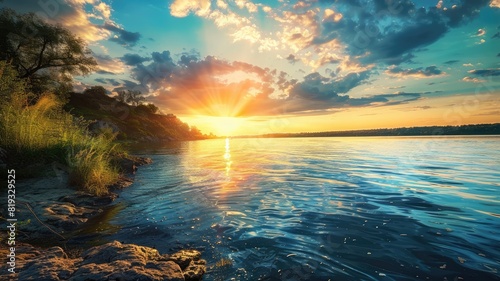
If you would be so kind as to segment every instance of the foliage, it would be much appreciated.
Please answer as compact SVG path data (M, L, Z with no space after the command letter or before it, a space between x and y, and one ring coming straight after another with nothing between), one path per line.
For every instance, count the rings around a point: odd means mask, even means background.
M158 113L158 108L153 104L141 104L137 106L133 106L122 102L119 97L115 98L108 96L101 96L73 93L71 93L68 104L64 108L77 116L81 116L88 120L101 120L112 124L119 128L118 138L121 140L142 141L148 142L153 141L186 140L200 139L207 138L196 127L192 127L178 119L175 115L171 114L163 115Z
M140 113L149 114L156 114L159 110L160 109L153 104L151 103L147 104L141 104L136 107L136 112Z
M20 15L10 9L3 8L0 12L0 59L10 62L18 73L19 78L27 78L33 91L38 94L48 91L56 91L63 92L69 89L73 74L79 74L86 75L95 69L96 62L82 39L78 38L66 29L58 25L52 25L44 21L33 13Z
M22 83L14 79L8 65L3 64L4 73L10 74L0 76L0 85L13 85L13 90L17 93L9 96L9 102L1 102L0 107L0 146L9 152L9 162L14 166L28 166L34 163L50 163L55 161L64 164L68 169L70 183L94 194L100 195L107 192L107 186L115 182L118 177L118 172L111 164L112 159L119 151L112 142L114 134L105 133L93 138L85 129L88 123L82 119L75 120L72 115L62 110L62 104L54 95L44 94L33 104L28 103L30 95L22 91Z
M89 95L97 97L102 97L107 95L107 92L105 88L101 86L91 86L93 87L84 90L83 94L85 95Z
M121 102L128 103L134 106L137 106L141 104L145 99L140 91L132 90L129 90L125 91L119 91L117 96L116 99Z
M4 104L10 102L12 97L17 95L21 95L25 94L26 85L26 81L23 80L17 77L18 75L16 71L8 64L4 61L0 61L0 104Z

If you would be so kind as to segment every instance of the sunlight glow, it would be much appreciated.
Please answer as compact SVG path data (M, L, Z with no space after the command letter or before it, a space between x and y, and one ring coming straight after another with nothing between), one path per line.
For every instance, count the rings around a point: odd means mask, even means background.
M228 177L231 169L231 163L232 165L230 150L230 139L228 138L226 138L225 143L225 152L224 157L226 165L225 168L226 177Z
M223 136L232 136L235 131L236 131L242 127L246 119L245 118L231 117L207 117L214 128L218 135ZM228 139L226 139L226 147L228 147Z

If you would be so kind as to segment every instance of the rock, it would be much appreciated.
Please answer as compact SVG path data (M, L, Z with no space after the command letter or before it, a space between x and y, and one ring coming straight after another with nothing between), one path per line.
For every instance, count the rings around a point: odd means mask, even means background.
M137 167L143 165L150 164L152 163L152 159L143 157L138 157L129 156L119 159L118 164L121 169L124 173L131 174L135 174L136 170L137 172Z
M188 266L187 268L183 270L184 277L186 281L195 281L202 280L202 276L206 271L206 264L205 260L199 260L195 261L193 260Z
M201 259L201 252L194 250L182 250L169 256L166 258L178 264L183 271L184 277L186 281L196 281L201 280L202 276L206 271L206 261Z
M56 281L69 279L74 271L75 264L82 259L69 259L63 249L59 247L53 247L41 252L41 254L31 261L25 264L23 268L19 270L19 280L52 280Z
M84 252L81 257L72 259L59 247L54 247L44 250L28 249L31 255L24 257L32 259L27 262L23 259L18 260L18 280L80 281L93 280L135 280L148 281L152 280L191 281L200 280L205 272L205 261L200 258L201 254L194 250L184 250L170 256L161 254L155 249L131 244L123 244L117 241L94 247ZM174 261L188 262L183 273L179 264Z
M194 260L200 260L201 254L201 253L195 250L180 250L180 251L176 253L169 256L168 259L173 261L178 264L183 269L187 268L190 263Z
M114 201L118 196L116 193L109 193L105 195L97 197L97 196L81 192L76 192L75 194L64 196L57 200L61 202L67 202L79 206L87 207L90 206L98 206L100 207L108 205Z

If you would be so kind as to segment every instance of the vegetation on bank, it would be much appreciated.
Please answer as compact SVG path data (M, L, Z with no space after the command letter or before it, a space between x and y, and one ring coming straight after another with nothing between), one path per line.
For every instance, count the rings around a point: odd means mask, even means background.
M113 142L114 135L106 132L93 136L86 129L87 122L81 119L77 119L62 109L62 102L52 94L44 94L38 97L33 101L34 95L29 93L24 81L18 78L16 71L4 62L0 62L0 69L3 73L0 77L0 91L4 99L0 103L0 146L7 151L5 161L10 167L21 171L20 175L33 175L48 166L58 168L64 167L69 173L69 183L93 194L100 195L107 193L107 186L117 181L119 175L118 169L111 164L113 157L117 157L122 153Z
M173 114L158 114L159 109L153 104L145 104L140 101L136 102L130 102L136 105L129 104L119 97L112 97L106 94L106 90L103 87L97 86L86 90L82 93L70 93L68 97L68 102L64 108L72 114L76 116L80 116L89 121L96 120L89 125L94 130L100 130L104 128L109 129L116 134L118 140L138 143L143 142L149 143L154 142L162 142L176 140L192 140L209 138L209 136L203 134L194 126L190 126L182 121Z
M195 139L204 138L200 131L182 122L174 116L157 114L158 108L152 104L144 104L144 98L140 92L130 91L120 93L115 97L110 97L103 87L93 87L81 93L72 93L72 80L74 75L85 75L97 70L97 64L85 42L61 26L49 24L32 13L18 15L14 10L2 8L0 12L0 164L7 164L10 169L15 168L19 177L38 176L63 170L69 174L69 184L96 195L108 194L108 187L119 179L120 170L117 166L126 154L117 143L116 139L129 141L142 142Z
M363 136L424 136L459 135L500 135L500 123L495 123L493 124L476 124L452 126L436 126L414 127L393 128L361 130L340 131L318 132L288 133L280 133L260 135L259 137L279 138L288 137L340 137Z

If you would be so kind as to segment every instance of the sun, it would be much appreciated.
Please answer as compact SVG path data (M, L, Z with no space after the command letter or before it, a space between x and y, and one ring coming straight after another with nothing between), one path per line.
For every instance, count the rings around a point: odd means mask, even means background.
M244 124L246 119L239 117L206 117L216 132L217 135L222 136L228 137L233 136L243 129Z

